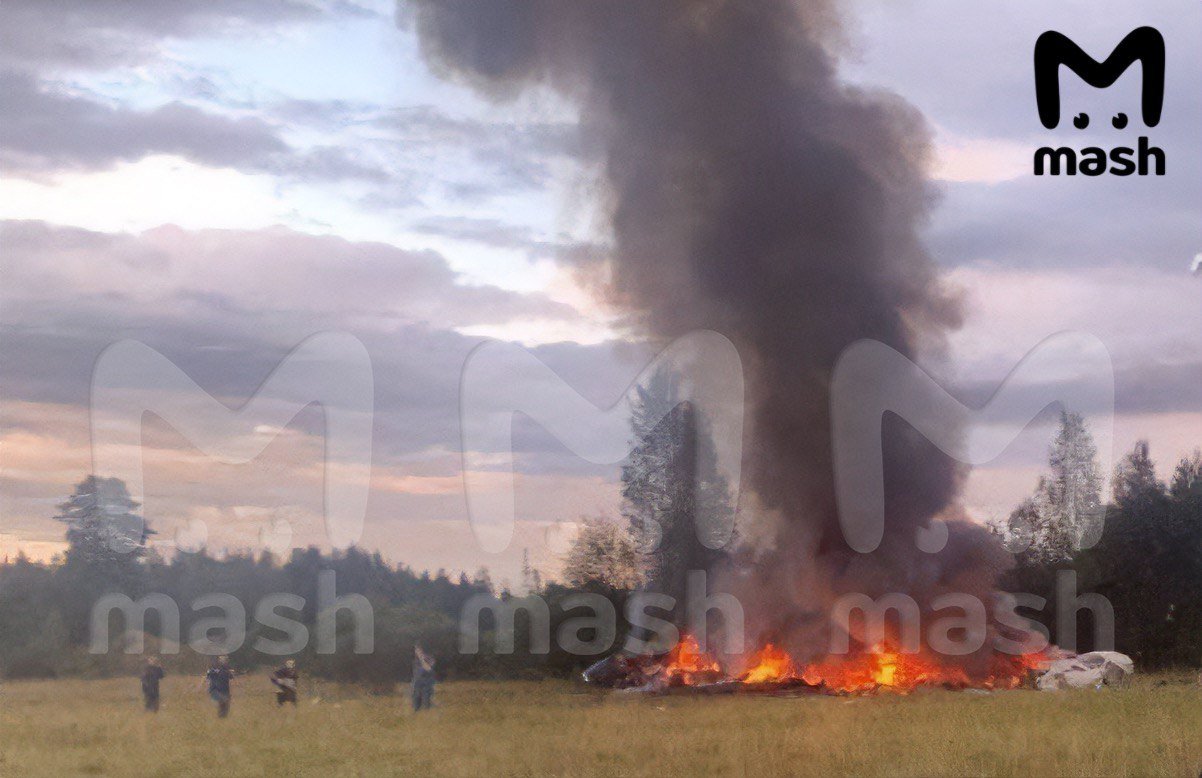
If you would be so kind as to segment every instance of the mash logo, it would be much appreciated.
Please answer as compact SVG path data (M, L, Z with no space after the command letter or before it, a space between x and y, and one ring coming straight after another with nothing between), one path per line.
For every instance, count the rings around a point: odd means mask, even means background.
M1048 130L1058 128L1061 118L1061 66L1066 67L1091 86L1101 89L1111 87L1136 61L1142 65L1141 118L1147 127L1156 127L1160 122L1164 99L1166 54L1164 38L1158 30L1146 26L1138 28L1127 35L1104 61L1098 62L1066 36L1056 31L1045 32L1036 42L1034 58L1037 103L1041 121ZM1098 176L1108 172L1117 176L1165 174L1165 155L1162 149L1152 146L1147 136L1140 135L1136 147L1116 146L1108 151L1100 146L1085 147L1079 152L1070 147L1042 147L1035 152L1034 174ZM1119 112L1110 121L1116 130L1125 130L1130 122L1127 113ZM1088 113L1078 112L1072 122L1079 131L1091 126Z

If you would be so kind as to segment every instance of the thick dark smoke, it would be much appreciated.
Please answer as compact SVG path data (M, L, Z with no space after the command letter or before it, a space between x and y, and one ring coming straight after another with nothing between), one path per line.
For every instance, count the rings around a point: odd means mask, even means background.
M945 293L918 235L933 198L924 173L930 145L928 128L917 111L895 96L848 87L838 80L831 48L838 41L834 3L822 0L402 0L401 13L415 23L426 58L439 73L471 84L490 96L508 97L529 86L547 85L579 103L583 131L603 145L604 179L612 205L612 292L650 335L667 339L706 327L734 340L749 370L752 413L744 484L754 491L761 520L773 522L773 548L725 583L740 591L753 629L787 643L798 656L823 651L829 602L840 592L908 592L923 604L943 589L989 593L1002 555L979 528L954 523L946 552L929 556L915 548L914 531L954 503L961 477L957 467L898 420L887 428L887 534L880 551L865 556L850 552L838 528L833 489L828 395L832 369L844 347L860 339L874 338L914 358L958 324L958 306Z

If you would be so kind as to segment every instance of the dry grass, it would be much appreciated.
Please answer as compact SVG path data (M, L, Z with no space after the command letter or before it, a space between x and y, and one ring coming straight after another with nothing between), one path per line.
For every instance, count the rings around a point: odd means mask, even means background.
M543 775L1023 775L1198 775L1202 762L1202 691L1182 677L1143 677L1127 691L1045 693L1020 691L983 695L935 691L900 697L854 698L651 698L595 693L566 682L470 682L441 684L435 710L415 717L405 708L406 697L374 698L335 688L326 689L321 702L304 701L294 718L275 709L267 680L257 677L239 679L231 718L221 722L193 679L173 678L165 684L163 711L156 717L141 713L136 680L7 683L0 692L0 775Z

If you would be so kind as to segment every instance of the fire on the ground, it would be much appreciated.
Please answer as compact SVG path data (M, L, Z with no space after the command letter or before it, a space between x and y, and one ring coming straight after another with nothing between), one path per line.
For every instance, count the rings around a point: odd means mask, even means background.
M942 659L928 652L907 653L880 646L857 654L828 657L801 665L777 645L767 643L744 662L745 669L736 674L728 673L715 657L701 650L695 638L685 635L672 651L660 656L617 654L597 663L585 671L584 678L590 684L612 688L658 691L685 686L707 691L767 690L806 690L818 693L849 694L889 691L904 693L923 687L994 690L1033 687L1052 689L1124 684L1134 670L1131 659L1116 652L1093 652L1078 656L1055 650L1023 655L994 654L983 669L971 673L964 665Z

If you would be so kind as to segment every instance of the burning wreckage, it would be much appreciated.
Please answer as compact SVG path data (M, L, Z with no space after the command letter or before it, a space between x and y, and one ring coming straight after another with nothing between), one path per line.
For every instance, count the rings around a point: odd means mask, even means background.
M426 57L444 74L499 102L550 89L575 105L581 147L589 146L606 203L605 250L572 256L582 277L599 282L646 342L664 344L698 331L718 331L736 347L744 368L746 432L736 494L710 475L704 452L726 447L703 402L690 407L693 437L660 480L659 493L638 498L672 522L659 528L674 564L651 573L648 589L682 600L684 570L700 570L745 608L749 634L765 636L748 662L707 656L688 638L660 657L614 655L587 670L593 684L627 689L791 689L838 693L937 686L992 689L1020 687L1054 655L986 649L968 656L894 651L888 640L859 639L852 653L823 657L817 648L831 645L825 618L842 595L855 594L875 601L894 592L914 598L929 616L949 596L994 603L1012 556L987 528L972 521L960 500L967 469L918 430L939 423L945 441L963 437L964 414L933 413L931 396L881 399L904 390L870 369L833 386L847 351L866 342L911 378L948 353L949 337L963 322L966 300L948 283L923 243L935 189L929 175L934 132L917 110L896 96L843 83L830 44L835 5L827 0L761 0L757 2L492 0L476 3L412 0L412 19ZM866 410L876 448L862 454L873 465L862 473L838 472L833 404ZM853 545L843 532L836 483L877 490L884 527ZM713 540L715 526L736 526L741 550L688 538ZM1017 619L989 619L987 634L1003 637ZM916 425L892 410L910 407L924 422Z
M732 676L690 636L685 636L672 651L658 656L617 653L594 664L583 673L584 682L594 686L644 693L663 693L679 689L705 694L741 693L850 695L882 692L907 693L922 688L997 690L1034 687L1046 691L1109 686L1124 687L1134 672L1133 660L1121 653L1101 651L1077 655L1055 649L1020 655L993 654L985 674L973 674L966 668L923 653L903 653L879 649L853 656L829 658L800 666L786 652L769 643L751 656L744 671Z
M920 687L1006 689L1030 685L1047 662L1043 654L995 655L984 675L977 676L964 668L924 653L902 653L882 649L841 657L830 657L807 664L798 664L783 649L769 643L748 658L745 671L731 675L715 658L699 649L696 639L685 636L673 650L661 656L615 654L586 669L583 680L594 686L645 692L663 692L673 689L688 689L702 693L767 693L862 694L880 691L908 692Z

